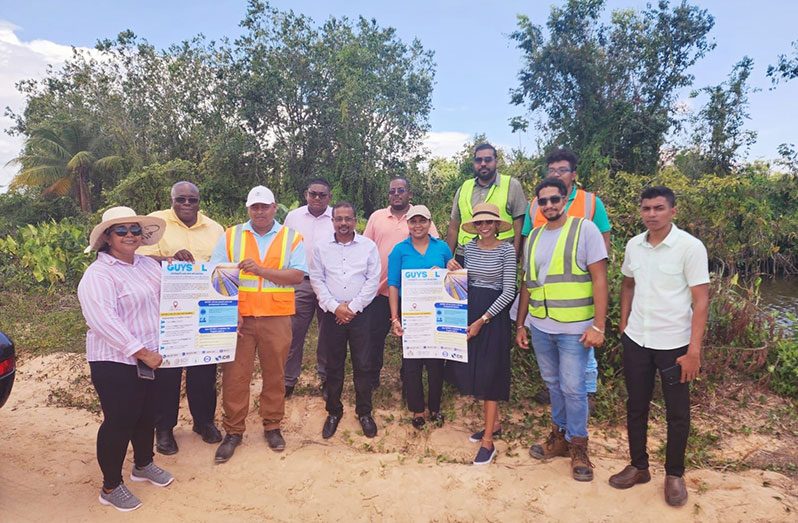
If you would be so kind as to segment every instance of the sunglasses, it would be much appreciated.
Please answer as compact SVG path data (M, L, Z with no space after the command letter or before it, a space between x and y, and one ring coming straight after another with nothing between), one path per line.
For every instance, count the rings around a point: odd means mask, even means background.
M549 168L547 171L547 175L552 176L556 175L558 176L567 174L573 172L571 168L567 167L561 167L559 168Z
M308 191L308 197L315 199L323 199L329 196L329 193L323 192Z
M561 196L551 196L553 197L545 198L538 198L538 203L542 208L550 203L554 205L556 205L560 203L564 198Z
M389 189L388 194L391 195L400 195L405 193L408 191L404 188L392 188L394 189Z
M200 200L199 198L195 197L184 197L180 196L174 198L174 201L179 204L183 204L188 203L192 205L193 205L197 204Z
M142 236L143 230L141 226L137 224L134 224L129 226L122 225L118 225L110 228L106 230L106 234L109 235L113 233L120 237L125 237L129 233L135 236Z
M485 156L487 157L474 157L474 163L476 164L487 163L485 164L490 163L494 161L494 157L490 156Z

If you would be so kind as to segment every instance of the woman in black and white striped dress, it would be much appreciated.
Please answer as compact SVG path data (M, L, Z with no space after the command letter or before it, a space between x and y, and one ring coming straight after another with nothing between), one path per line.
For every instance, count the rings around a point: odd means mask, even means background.
M473 442L482 442L473 463L477 465L490 464L497 454L492 436L500 434L498 415L498 401L508 401L510 388L510 368L511 326L508 308L514 299L516 288L516 255L512 244L497 239L498 233L511 229L512 224L501 219L497 206L484 202L474 207L472 219L463 224L463 230L479 236L464 246L464 261L468 274L468 364L451 362L451 378L462 393L484 400L485 428L468 438ZM451 271L463 268L453 259L446 265Z

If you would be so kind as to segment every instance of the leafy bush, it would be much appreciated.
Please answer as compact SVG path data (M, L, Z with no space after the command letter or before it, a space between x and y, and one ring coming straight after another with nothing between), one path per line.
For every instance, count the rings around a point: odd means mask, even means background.
M78 283L83 273L93 259L93 255L84 253L83 249L87 246L88 226L76 220L66 219L59 222L54 221L42 223L37 226L29 225L20 229L17 234L0 239L0 254L4 259L2 265L2 285L6 288L27 288L39 286L53 287L58 284L63 283L74 286Z
M794 335L791 339L784 339L777 341L770 353L770 363L768 367L770 378L770 386L775 392L789 396L798 399L798 335Z
M74 200L68 197L43 197L39 191L30 191L20 192L12 191L0 195L0 237L16 233L19 228L29 224L35 224L52 220L59 221L65 218L77 216L80 211Z

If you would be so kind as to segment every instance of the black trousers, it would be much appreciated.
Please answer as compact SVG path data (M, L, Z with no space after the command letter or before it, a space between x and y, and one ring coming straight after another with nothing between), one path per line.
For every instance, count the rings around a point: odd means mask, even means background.
M103 421L98 431L97 440L97 459L103 475L103 486L107 489L113 489L122 482L122 468L129 442L133 446L135 466L142 468L153 461L153 451L155 408L157 398L155 382L138 378L136 366L113 362L100 361L89 362L92 382L99 397L103 414Z
M660 371L676 365L675 359L687 353L687 346L671 350L659 350L643 348L624 334L621 339L623 350L624 375L628 394L627 405L627 428L631 460L631 464L639 469L648 468L647 435L649 408L653 392L656 370ZM685 452L690 428L690 408L689 383L681 383L674 385L668 385L663 382L662 386L666 409L667 436L665 470L667 474L681 477L684 473Z
M391 325L390 316L390 309L388 297L378 294L369 306L371 315L369 322L370 328L369 355L372 368L374 372L373 385L378 386L380 382L380 376L384 363L384 354L386 338L390 330Z
M370 320L373 311L370 304L348 324L341 325L337 324L335 314L326 311L320 319L319 342L327 356L326 367L327 378L325 384L328 396L326 409L330 415L339 416L343 415L343 405L341 401L348 345L351 355L356 401L356 412L358 416L372 413L372 386L375 376L369 351L370 327Z
M440 412L444 373L444 359L417 359L403 358L403 382L405 390L408 409L415 413L421 413L425 411L424 393L422 375L423 367L427 368L428 386L427 406L430 412Z
M204 426L213 423L217 404L216 383L216 364L203 365L186 367L186 393L191 414L195 425ZM183 368L159 368L156 372L156 387L159 400L156 413L156 429L163 431L173 429L177 424L180 396L180 390Z

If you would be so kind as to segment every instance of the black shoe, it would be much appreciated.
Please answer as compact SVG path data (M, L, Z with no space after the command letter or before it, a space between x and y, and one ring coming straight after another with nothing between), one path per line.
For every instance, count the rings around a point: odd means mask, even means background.
M207 424L199 426L199 425L194 424L192 431L200 435L201 435L203 441L207 443L212 444L217 443L222 441L222 437L221 433L218 429L213 422Z
M223 441L216 450L215 457L215 463L225 463L231 458L234 453L237 446L241 444L242 440L242 435L236 434L226 434Z
M548 389L544 389L536 393L533 399L537 402L543 405L548 405L551 403L550 396Z
M377 433L377 427L375 422L373 418L370 414L359 416L359 421L361 426L363 430L364 435L369 438L375 437Z
M322 434L323 439L328 439L332 437L335 433L339 424L341 418L340 416L328 415L326 419L323 427Z
M438 428L442 427L444 424L444 417L442 413L438 412L431 412L429 418L431 422L435 424Z
M424 426L426 422L425 423L425 418L422 416L417 416L412 419L412 425L415 429L419 430L423 429Z
M272 429L270 430L264 430L264 435L266 439L269 448L276 452L282 452L285 448L285 441L281 433L280 429Z
M156 445L156 450L160 453L166 455L172 455L177 453L179 449L173 434L172 429L164 430L160 430L156 429L155 433Z
M285 397L286 399L290 398L293 394L294 390L294 386L285 385Z

